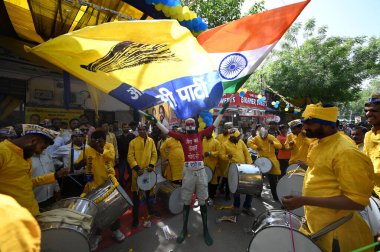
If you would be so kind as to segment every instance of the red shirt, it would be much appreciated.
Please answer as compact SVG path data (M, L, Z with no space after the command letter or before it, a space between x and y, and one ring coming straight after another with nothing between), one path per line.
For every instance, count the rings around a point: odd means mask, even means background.
M290 159L291 153L291 151L290 150L286 150L280 149L278 152L277 158L280 159ZM278 135L276 138L284 145L285 141L286 141L287 137L282 135Z
M191 134L175 132L173 131L169 131L168 135L180 141L183 149L185 158L185 162L202 161L203 159L203 154L202 143L203 137L213 131L215 127L216 126L212 125L201 131L200 132Z

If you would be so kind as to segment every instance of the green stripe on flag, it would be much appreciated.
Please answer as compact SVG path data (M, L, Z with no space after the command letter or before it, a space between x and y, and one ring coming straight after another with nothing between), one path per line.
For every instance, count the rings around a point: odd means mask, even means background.
M251 75L247 75L237 79L236 79L232 81L223 82L223 89L224 89L223 93L236 93L238 90L245 82L249 77Z

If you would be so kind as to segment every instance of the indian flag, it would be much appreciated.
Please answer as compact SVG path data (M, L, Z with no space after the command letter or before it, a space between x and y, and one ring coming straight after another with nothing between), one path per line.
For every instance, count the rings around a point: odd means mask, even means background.
M244 83L270 52L306 6L311 0L304 1L245 17L209 30L200 34L197 40L210 55L217 67L223 83L224 93L235 93Z

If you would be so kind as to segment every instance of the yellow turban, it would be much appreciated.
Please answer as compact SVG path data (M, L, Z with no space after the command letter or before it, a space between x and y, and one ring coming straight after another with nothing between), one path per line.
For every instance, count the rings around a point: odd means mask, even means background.
M332 122L336 123L338 116L338 108L336 107L323 107L321 103L317 103L319 104L313 104L307 105L305 110L302 115L303 119L306 120L313 119L317 119L325 121Z

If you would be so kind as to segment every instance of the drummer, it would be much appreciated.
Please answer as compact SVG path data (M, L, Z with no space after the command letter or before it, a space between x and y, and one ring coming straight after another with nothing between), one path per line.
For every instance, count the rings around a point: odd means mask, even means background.
M282 199L283 206L291 210L304 206L307 226L311 233L315 233L341 218L346 217L346 222L318 239L317 244L325 251L351 251L364 246L373 242L372 234L369 227L359 213L369 202L374 183L374 175L371 160L356 147L350 143L337 131L336 122L339 108L320 104L312 104L307 106L303 114L306 137L318 139L311 143L307 159L309 166L304 179L302 196L289 195Z
M84 151L81 152L80 155L75 164L75 169L81 169L84 165L85 169L85 180L87 183L85 184L83 193L87 193L92 190L95 189L105 183L108 179L110 175L115 175L114 164L115 157L115 153L114 148L112 144L106 142L106 132L98 129L93 132L90 137L89 145L85 147ZM109 227L112 231L112 236L116 241L121 242L125 239L125 236L120 230L121 225L119 220L117 220ZM95 238L94 244L92 244L92 250L96 249L101 239L100 230L97 230L97 235Z
M229 201L230 199L230 193L228 185L228 180L227 176L228 172L228 161L224 160L223 160L219 158L218 165L216 172L217 176L222 178L221 184L220 187L220 192L225 194L225 200ZM223 143L228 141L229 137L229 133L228 132L233 126L232 122L225 122L223 126L223 131L222 133L217 135L216 140L218 140L220 144L224 144Z
M219 153L220 147L220 142L213 137L213 132L208 132L203 139L202 146L203 144L203 155L204 165L208 167L212 170L213 174L213 176L211 180L208 185L209 198L208 203L209 205L213 205L213 201L215 197L218 183L218 179L215 171L216 171L218 163Z
M139 124L138 129L138 136L131 141L129 146L128 155L128 162L132 170L132 183L131 190L133 194L133 221L132 226L137 227L139 223L139 192L137 184L137 176L142 175L146 169L149 172L154 172L155 165L157 161L157 153L155 145L154 140L147 135L147 126L143 124ZM159 213L154 210L154 189L148 191L142 191L144 197L146 201L148 210L148 214L154 216L159 217Z
M281 175L280 164L276 156L275 149L281 149L282 145L278 139L272 135L270 135L265 127L261 127L259 131L259 135L250 140L247 145L252 149L257 151L259 157L265 157L270 160L272 164L272 168L268 175L268 178L273 198L276 201L278 201L278 197L277 195L276 188L280 175Z
M295 119L297 120L290 121L288 124L291 130L291 132L287 137L285 144L285 149L290 150L291 154L289 162L289 165L295 164L297 163L302 168L306 169L307 167L306 160L308 152L309 147L313 139L306 137L306 132L302 130L303 125L300 119Z
M160 147L160 152L162 160L168 160L167 165L164 170L164 177L170 181L177 184L181 184L182 178L184 160L184 153L180 141L171 137L167 137ZM178 126L173 126L173 131L178 132Z
M11 196L22 206L29 210L32 215L35 216L39 213L39 207L33 192L33 187L45 184L56 183L56 178L66 174L68 170L62 169L54 173L50 173L43 176L36 177L32 179L32 170L30 158L35 154L39 154L51 144L53 144L53 140L59 133L49 129L44 128L38 125L28 124L22 124L22 136L11 140L5 140L0 143L0 193Z
M63 198L74 197L79 197L84 189L84 167L77 168L78 170L74 169L74 165L84 148L85 144L85 133L78 128L77 128L72 131L71 138L71 143L61 146L54 152L52 156L56 163L60 163L60 165L69 169L69 176L66 177L59 181L61 186L62 196Z
M235 128L229 130L229 140L221 145L220 157L229 163L248 164L252 164L253 162L250 154L247 147L244 142L240 138L240 132ZM243 212L251 216L254 216L254 212L252 208L252 195L245 195L245 200L243 204ZM236 193L234 195L234 203L233 201L234 209L234 214L239 214L240 210L240 194Z

